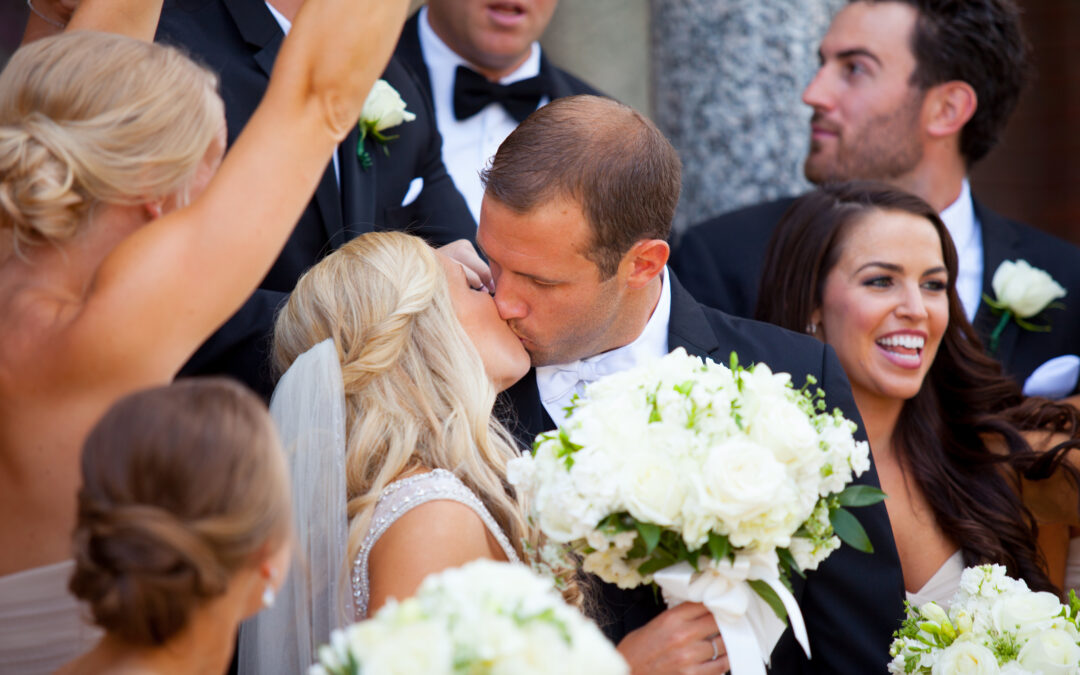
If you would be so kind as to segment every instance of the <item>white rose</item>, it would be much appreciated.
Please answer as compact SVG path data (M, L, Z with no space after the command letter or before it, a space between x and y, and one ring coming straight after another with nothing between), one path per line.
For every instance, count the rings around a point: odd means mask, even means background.
M992 277L992 286L997 302L1003 305L1020 318L1027 318L1037 314L1053 301L1066 295L1066 290L1045 271L1031 266L1027 261L1021 259L1016 261L1003 261Z
M406 103L392 86L384 80L380 79L374 85L367 98L361 112L361 121L370 126L377 133L415 119L415 114L406 110Z
M1063 630L1056 629L1043 631L1033 635L1018 655L1018 661L1026 669L1034 672L1050 674L1054 673L1073 674L1080 672L1080 648L1077 644L1075 638Z
M790 501L785 493L788 483L784 467L765 449L750 441L736 438L714 447L702 468L702 478L701 485L705 492L699 497L702 506L716 512L733 530L742 522L757 517L775 508L780 509ZM738 546L746 544L733 537L732 544Z
M674 525L681 510L686 495L678 464L665 457L663 453L654 453L639 450L629 453L621 469L612 476L618 483L620 497L630 514L639 521L664 526Z
M1017 632L1021 637L1040 631L1050 623L1061 611L1061 605L1056 595L1046 592L1030 592L1003 595L993 603L991 611L995 628L1002 632Z
M956 642L942 651L932 669L932 675L994 675L999 673L999 667L994 653L986 647L972 642Z

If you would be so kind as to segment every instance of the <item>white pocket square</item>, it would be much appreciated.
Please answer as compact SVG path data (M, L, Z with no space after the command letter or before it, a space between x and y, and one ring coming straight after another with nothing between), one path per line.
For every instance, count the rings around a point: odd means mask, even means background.
M424 182L422 177L415 177L410 183L407 191L402 201L401 206L404 207L409 205L415 201L419 196L423 189Z
M1080 356L1070 354L1052 358L1035 369L1025 382L1023 388L1023 393L1028 396L1040 396L1052 399L1059 399L1070 395L1074 390L1080 377Z

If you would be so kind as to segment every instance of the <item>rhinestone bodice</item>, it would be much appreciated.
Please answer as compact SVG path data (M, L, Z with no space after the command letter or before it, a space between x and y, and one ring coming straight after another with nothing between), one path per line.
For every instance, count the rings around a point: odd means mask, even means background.
M510 562L517 562L518 558L509 540L479 498L451 472L441 469L435 469L430 472L411 476L390 484L385 488L376 504L370 525L353 563L351 579L357 621L366 618L369 595L368 558L372 548L382 534L399 518L411 509L429 501L444 500L456 501L469 507L479 516L500 545Z

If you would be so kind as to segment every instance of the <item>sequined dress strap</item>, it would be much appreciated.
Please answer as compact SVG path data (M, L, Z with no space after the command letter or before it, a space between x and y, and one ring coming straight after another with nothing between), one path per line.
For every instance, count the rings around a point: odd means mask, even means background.
M399 518L413 508L429 501L444 500L456 501L469 507L476 512L501 546L508 560L517 562L518 558L509 540L479 498L452 473L442 469L436 469L430 472L409 477L392 483L385 488L375 507L371 523L353 563L351 579L357 620L366 618L369 594L368 558L372 548L381 535Z

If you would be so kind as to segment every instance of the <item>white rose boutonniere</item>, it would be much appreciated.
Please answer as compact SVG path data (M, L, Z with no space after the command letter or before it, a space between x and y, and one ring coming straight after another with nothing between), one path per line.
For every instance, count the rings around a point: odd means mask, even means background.
M1044 270L1032 266L1026 261L1021 259L1014 261L1003 261L992 276L992 287L996 298L992 299L984 293L983 300L1002 317L990 336L988 348L992 354L996 351L999 338L1009 320L1013 320L1023 329L1032 331L1047 332L1051 328L1049 324L1039 325L1031 323L1027 320L1048 308L1063 308L1062 304L1054 301L1065 296L1067 291Z
M363 106L359 123L360 136L357 152L361 166L365 170L371 167L372 160L364 145L365 140L370 136L375 142L383 146L383 152L389 157L389 151L386 145L389 141L396 139L398 135L387 135L382 132L386 130L414 120L416 116L406 109L407 105L396 90L383 79L379 79L374 85Z

